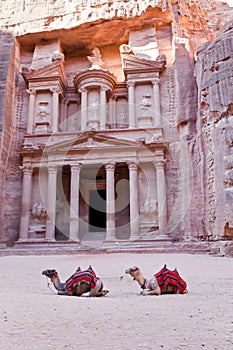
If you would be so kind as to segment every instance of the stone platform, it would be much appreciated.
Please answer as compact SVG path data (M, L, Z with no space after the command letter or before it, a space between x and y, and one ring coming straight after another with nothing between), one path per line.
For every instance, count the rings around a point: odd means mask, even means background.
M78 243L69 241L65 242L53 242L41 243L33 241L35 242L26 242L18 244L12 247L0 247L0 256L25 255L64 255L68 254L72 255L77 254L100 254L123 253L140 253L144 254L146 253L171 254L175 253L186 254L207 254L217 256L222 256L233 257L233 241L203 242L171 242L143 241L125 242L123 245L122 242L115 242L111 245L105 246L98 241L89 241Z

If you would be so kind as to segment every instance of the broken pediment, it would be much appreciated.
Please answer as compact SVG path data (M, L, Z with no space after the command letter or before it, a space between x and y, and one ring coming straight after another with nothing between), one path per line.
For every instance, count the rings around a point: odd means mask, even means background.
M127 77L128 74L145 72L145 70L149 72L157 72L162 73L163 71L166 67L166 56L163 54L159 54L156 59L157 60L146 59L138 57L129 46L130 45L121 45L120 51L121 53L122 60L124 72Z
M65 86L66 84L66 80L62 60L52 60L54 61L50 64L38 69L32 69L27 67L23 67L22 70L22 75L27 84L28 84L40 81L47 81L47 80L51 81L59 79Z

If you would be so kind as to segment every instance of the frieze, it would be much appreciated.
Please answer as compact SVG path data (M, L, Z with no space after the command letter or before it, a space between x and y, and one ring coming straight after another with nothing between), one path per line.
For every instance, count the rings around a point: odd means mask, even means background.
M151 81L152 79L154 80L158 78L159 78L159 73L153 73L147 72L149 73L142 73L128 74L127 77L128 82L133 81L133 82L137 82L139 80L147 81ZM146 67L145 70L146 72Z

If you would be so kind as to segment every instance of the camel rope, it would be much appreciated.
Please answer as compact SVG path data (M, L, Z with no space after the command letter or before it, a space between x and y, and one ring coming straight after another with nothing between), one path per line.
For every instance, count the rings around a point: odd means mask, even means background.
M47 282L47 286L53 294L57 294L51 287L51 283L49 281L47 276L46 275Z

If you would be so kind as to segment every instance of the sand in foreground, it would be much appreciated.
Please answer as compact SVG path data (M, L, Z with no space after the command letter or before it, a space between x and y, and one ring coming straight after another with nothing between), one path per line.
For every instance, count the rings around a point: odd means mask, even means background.
M0 257L0 279L1 283L0 294L0 349L14 350L57 349L93 349L97 350L168 349L189 349L229 350L233 349L233 259L207 256L203 255L129 254L117 254L50 256ZM66 280L75 270L79 265L85 269L90 263L111 293L105 297L97 298L58 296L47 287L46 277L41 275L41 271L47 268L56 268L62 280ZM127 275L120 281L120 277L128 266L138 265L145 276L149 278L162 267L166 263L170 269L177 267L181 275L188 283L189 295L140 296L141 288Z

